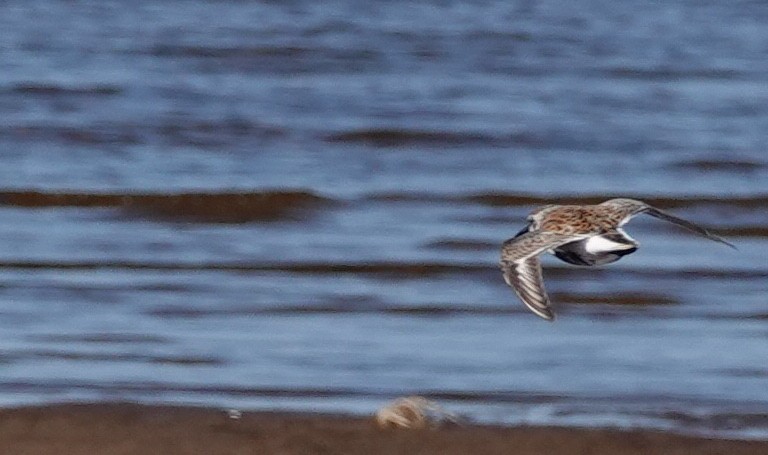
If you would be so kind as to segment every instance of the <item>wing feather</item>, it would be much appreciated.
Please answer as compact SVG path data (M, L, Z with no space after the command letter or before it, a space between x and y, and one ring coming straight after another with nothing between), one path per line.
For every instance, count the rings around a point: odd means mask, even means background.
M520 262L514 263L504 270L504 276L505 280L514 290L522 302L535 314L547 320L554 320L554 315L549 298L544 287L541 264L537 256L533 256Z
M619 226L623 225L633 217L639 214L644 213L654 217L677 225L706 238L726 245L732 248L737 249L734 245L704 228L694 223L676 216L638 200L630 199L613 199L600 204L609 206L623 215L623 219L620 221Z
M706 238L726 245L734 249L737 249L734 245L722 238L710 232L706 229L698 225L686 220L670 214L669 213L653 207L648 206L644 213L654 217L660 219L673 223Z
M538 255L542 252L583 237L542 231L531 231L517 236L504 242L501 255L501 267L505 281L513 289L524 304L537 315L548 320L553 320L554 316L549 299L544 286L541 264Z

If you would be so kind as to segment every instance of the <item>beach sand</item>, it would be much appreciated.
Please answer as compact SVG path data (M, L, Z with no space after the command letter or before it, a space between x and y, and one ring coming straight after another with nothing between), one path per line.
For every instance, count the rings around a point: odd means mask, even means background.
M469 425L423 430L381 430L368 418L316 414L244 412L240 418L230 418L224 410L187 407L164 407L123 404L81 404L8 409L0 411L0 444L3 453L19 455L26 454L143 454L484 454L709 454L750 455L768 453L768 441L739 441L684 436L660 432L536 427L504 427Z

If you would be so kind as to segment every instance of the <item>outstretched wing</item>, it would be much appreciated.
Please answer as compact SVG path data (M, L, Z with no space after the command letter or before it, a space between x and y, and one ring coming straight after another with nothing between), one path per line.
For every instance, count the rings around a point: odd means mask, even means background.
M732 248L737 249L734 245L722 238L710 232L706 229L694 223L671 214L667 212L649 205L641 201L630 199L613 199L601 204L610 205L622 211L623 220L618 225L622 225L634 216L638 214L644 213L654 217L660 219L670 222L709 239L726 245Z
M654 217L670 222L687 229L709 239L726 245L734 249L737 249L734 245L722 238L710 232L706 229L687 220L677 217L659 209L650 206L643 212Z
M537 315L545 319L550 320L554 320L554 312L552 311L549 298L544 287L541 264L537 256L533 256L520 262L512 263L507 267L502 267L506 283L513 288L520 299L529 309Z
M501 254L501 267L505 281L516 293L525 305L533 312L544 319L553 320L554 314L550 307L550 302L543 284L542 268L538 256L542 252L583 237L542 231L534 231L521 234L504 242Z

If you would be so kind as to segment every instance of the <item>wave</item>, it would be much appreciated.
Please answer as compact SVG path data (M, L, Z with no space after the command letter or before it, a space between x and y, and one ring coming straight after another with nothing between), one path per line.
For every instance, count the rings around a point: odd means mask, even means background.
M213 144L225 143L235 138L243 138L263 140L269 140L286 136L287 131L279 127L234 118L220 121L172 122L166 122L155 128L151 128L151 134L156 134L161 137L182 145L189 144L203 146Z
M641 200L654 206L665 209L686 207L698 205L719 205L750 209L761 208L768 205L768 194L758 194L750 196L719 196L697 195L675 196L656 196L637 194L609 194L579 195L575 196L555 194L551 195L539 195L519 193L499 193L491 192L459 195L422 193L378 193L367 195L366 200L373 202L415 202L444 203L469 203L495 207L526 207L550 204L577 205L597 204L612 198L629 198Z
M204 146L225 144L237 139L260 140L270 140L284 136L288 133L280 127L234 118L217 121L200 120L191 122L170 120L150 125L127 123L107 123L76 126L41 124L26 124L0 127L0 133L21 141L60 141L68 144L85 145L98 145L107 144L132 145L158 141L167 141L174 144Z
M192 308L180 306L163 307L147 311L148 315L161 318L180 319L193 319L209 317L273 316L312 315L333 315L374 314L433 317L463 316L470 315L503 315L522 314L527 312L521 306L515 305L485 306L411 306L377 305L373 306L364 304L357 306L349 304L331 304L322 305L278 305L267 307L201 308Z
M29 340L39 342L61 344L68 343L83 344L106 345L129 344L171 344L171 339L147 334L121 333L94 333L92 334L56 334L38 335L26 337Z
M33 140L44 141L61 141L68 144L83 145L102 145L106 144L133 145L141 143L143 140L136 127L116 125L105 125L85 127L78 127L55 125L21 125L0 127L0 134L12 137L18 140L29 141Z
M379 314L394 316L427 317L486 316L520 315L530 313L521 305L512 304L492 305L393 305L382 303L372 304L364 301L359 304L345 301L323 304L297 305L248 306L221 308L217 307L195 308L184 306L167 306L148 310L146 314L160 318L181 319L193 319L209 317L276 316ZM577 304L632 306L652 306L678 304L678 300L665 295L636 293L608 294L581 294L555 293L552 298L557 301L561 309L565 309L564 305Z
M0 191L0 205L31 208L46 207L108 207L126 209L134 212L183 218L186 213L190 218L203 221L207 218L226 220L255 220L272 218L271 212L281 212L281 208L300 208L323 207L341 204L341 200L320 195L308 190L290 190L226 192L135 193L47 192L32 190ZM613 197L627 197L641 200L659 208L670 209L702 205L714 205L747 209L759 209L768 205L768 194L758 194L751 196L696 196L664 197L631 194L619 195L552 195L548 196L517 193L434 194L413 192L409 193L374 193L363 196L353 201L364 203L398 202L468 204L476 204L494 207L528 207L549 204L597 204ZM428 248L443 249L465 249L488 246L486 242L461 239L439 239L424 246ZM721 228L724 233L732 232L738 236L765 236L765 230L760 226L744 226L736 228Z
M283 57L300 57L310 53L314 50L313 49L304 47L292 46L255 46L251 47L247 46L222 47L195 45L158 45L151 48L147 51L151 56L159 57L214 58L218 59L235 58L250 58L274 56Z
M710 172L715 171L726 172L749 173L757 171L764 168L768 165L764 163L750 161L728 160L689 160L691 161L680 162L672 164L673 167L678 169Z
M768 414L764 413L734 413L730 412L706 414L702 415L680 411L668 411L659 414L659 416L680 426L700 429L707 428L715 430L736 430L744 428L764 428L768 427Z
M21 83L13 86L9 89L13 93L28 95L43 95L52 96L69 95L92 96L111 96L120 94L123 92L122 88L112 85L67 86L49 83Z
M479 265L467 264L427 263L416 264L400 263L367 263L363 264L341 263L316 263L312 262L278 263L217 262L193 263L114 261L0 261L0 269L36 269L91 270L101 269L124 270L181 271L265 272L276 272L313 275L355 274L376 276L384 278L413 278L455 274L486 273L490 270L496 271L497 267L486 264Z
M180 356L168 356L144 354L99 352L86 352L63 350L32 350L28 351L9 352L4 355L4 361L37 359L48 360L80 361L85 362L125 362L159 364L170 364L180 366L215 366L225 364L224 360L214 357Z
M256 221L268 221L292 219L307 215L310 210L326 207L335 201L307 191L274 191L231 193L124 194L116 193L49 193L34 191L0 192L0 205L29 208L60 207L117 208L124 215L130 217L175 221L221 223L242 223Z
M477 132L461 132L437 130L380 129L373 128L349 131L330 134L324 138L327 142L342 143L360 143L373 146L384 147L391 147L411 145L439 147L474 145L501 146L509 146L513 145L528 146L540 145L541 141L534 136L522 133L507 135L494 135Z
M414 263L380 262L356 263L327 263L305 262L278 263L218 262L195 263L171 262L113 261L7 261L0 261L0 269L8 269L95 270L101 269L118 270L187 271L202 271L286 273L305 275L335 275L344 274L368 276L384 279L408 279L428 277L460 275L465 276L472 274L478 275L499 274L498 267L495 263L446 263L436 262ZM590 269L570 267L551 266L546 268L547 277L557 279L570 279L584 276L619 277L625 276L658 280L683 277L705 279L768 279L768 270L710 269L675 269L672 273L669 269L653 268L631 269L626 268L600 269Z
M633 306L666 305L679 304L680 300L665 295L650 293L625 292L620 294L585 294L563 293L554 293L551 298L559 303L590 304L605 304L610 305Z
M610 77L632 79L655 81L668 81L692 79L711 80L736 80L745 78L745 73L732 69L704 68L700 69L664 68L644 68L620 66L604 70Z
M341 71L374 71L383 69L382 52L368 47L342 47L286 45L223 46L187 45L171 45L160 45L147 49L140 49L133 52L163 59L190 59L202 62L213 61L219 70L232 69L241 72L262 72L282 74L311 73L330 71L336 72Z
M13 392L38 391L45 392L59 392L69 390L105 391L129 393L133 392L168 393L177 392L197 394L213 394L223 396L286 398L346 398L357 397L391 399L406 395L419 395L436 400L444 400L474 402L523 403L552 403L569 400L568 396L506 391L471 391L431 390L427 391L413 390L408 391L334 387L330 388L294 387L296 388L200 385L160 382L135 381L127 382L113 381L97 383L61 380L57 381L34 382L22 381L17 382L7 381L0 384L0 391Z
M23 381L7 381L0 384L0 391L11 392L26 392L30 391L55 393L65 391L73 391L78 390L127 393L136 392L148 392L152 393L165 392L178 392L200 394L212 394L228 396L274 397L353 397L358 396L365 397L376 395L376 392L356 389L298 388L241 387L233 386L215 386L179 384L160 382L149 382L135 381L127 382L111 381L103 383L90 383L64 380L60 381L31 382Z

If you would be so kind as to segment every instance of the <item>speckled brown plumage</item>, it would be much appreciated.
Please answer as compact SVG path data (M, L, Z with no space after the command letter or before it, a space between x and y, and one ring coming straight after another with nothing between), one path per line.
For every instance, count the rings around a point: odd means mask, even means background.
M552 252L559 258L569 263L589 266L607 264L635 251L639 245L620 228L636 214L645 213L681 226L707 238L733 247L733 245L695 224L634 199L618 198L594 205L548 205L535 210L528 216L529 226L515 237L504 242L501 254L501 267L506 283L512 287L526 306L537 315L549 320L554 318L549 299L544 288L541 267L537 256L546 251Z

